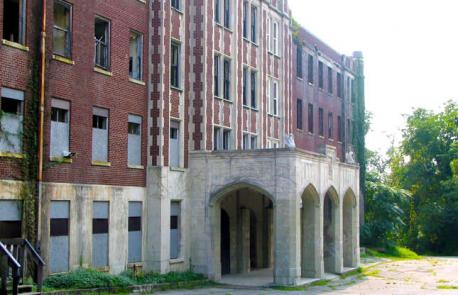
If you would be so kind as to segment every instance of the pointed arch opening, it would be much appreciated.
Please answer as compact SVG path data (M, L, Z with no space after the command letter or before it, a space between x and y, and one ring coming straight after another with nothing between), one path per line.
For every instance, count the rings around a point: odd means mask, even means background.
M324 267L324 271L330 273L339 273L338 250L338 225L337 221L339 213L339 200L337 192L334 187L330 187L327 191L324 197L323 204L323 251Z
M312 184L309 184L303 192L301 198L301 273L301 277L314 278L321 277L321 261L319 253L319 245L315 242L319 239L320 231L319 233L320 215L320 200L318 192Z

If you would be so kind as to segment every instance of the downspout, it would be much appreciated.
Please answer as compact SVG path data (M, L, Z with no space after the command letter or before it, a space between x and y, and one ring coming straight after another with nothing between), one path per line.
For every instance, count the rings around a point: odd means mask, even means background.
M38 173L37 177L38 193L37 216L37 246L40 247L41 239L41 211L42 193L43 171L43 163L44 155L43 157L44 141L44 117L45 99L45 95L46 53L46 19L47 15L46 8L47 0L42 0L42 18L41 31L40 54L40 90L39 113L39 127L38 160Z

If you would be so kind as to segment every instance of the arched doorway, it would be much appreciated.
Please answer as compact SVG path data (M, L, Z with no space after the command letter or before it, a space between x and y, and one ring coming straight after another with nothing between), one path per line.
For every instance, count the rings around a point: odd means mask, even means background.
M301 210L301 277L315 278L321 276L321 259L319 253L319 246L316 242L319 238L319 226L320 222L319 195L314 186L310 184L304 191L301 198L302 203Z
M357 238L357 215L356 196L350 188L346 193L344 197L343 204L343 267L356 267L358 263Z
M219 226L214 229L219 231L218 236L221 241L214 241L220 250L217 263L221 268L222 280L233 278L237 274L247 274L247 279L252 275L259 273L263 278L267 284L273 282L273 249L274 245L273 228L273 202L265 193L249 186L237 186L237 188L223 193L214 204L216 211L221 214L218 218L220 222Z
M324 267L324 271L330 273L338 273L340 270L338 261L339 257L338 250L338 231L339 231L337 222L338 214L338 196L334 188L330 188L326 193L324 198L323 205L323 251Z

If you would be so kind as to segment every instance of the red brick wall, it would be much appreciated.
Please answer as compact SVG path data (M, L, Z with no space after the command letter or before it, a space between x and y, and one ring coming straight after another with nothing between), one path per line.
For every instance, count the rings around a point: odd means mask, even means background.
M53 1L48 1L46 64L47 75L46 83L45 152L45 181L138 186L145 186L145 171L127 168L127 130L128 114L140 115L143 119L142 162L146 167L146 144L147 120L146 103L147 87L130 82L128 70L129 59L129 31L134 30L143 34L144 38L143 65L144 81L148 76L147 58L148 16L147 5L139 1L117 0L112 1L92 0L79 1L69 0L73 5L72 44L72 58L75 64L69 65L52 59ZM50 105L52 97L70 101L70 151L77 153L71 164L63 164L49 163ZM91 166L92 150L92 108L95 106L109 109L109 136L108 157L111 167ZM111 54L110 69L112 76L110 77L94 72L94 52L93 35L95 14L109 19L111 23L110 36ZM27 54L1 46L0 57L9 61L0 63L5 65L15 61L14 66L1 68L1 85L10 87L23 89L27 83L27 71L26 60L38 55L35 47ZM39 25L35 25L28 19L28 38L32 34L31 27L39 28ZM35 16L41 9L37 7L33 9ZM27 1L36 5L41 1ZM1 178L9 176L2 173Z

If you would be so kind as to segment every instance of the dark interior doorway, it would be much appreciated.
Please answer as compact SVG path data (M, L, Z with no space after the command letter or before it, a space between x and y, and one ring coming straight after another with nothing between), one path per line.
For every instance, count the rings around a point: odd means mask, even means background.
M230 221L228 213L223 209L221 209L221 269L222 275L229 274L230 272Z
M256 216L254 212L250 210L250 269L254 269L258 268L257 261L257 225Z

